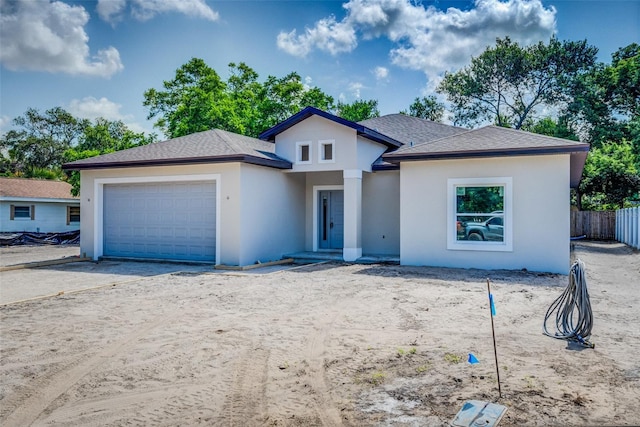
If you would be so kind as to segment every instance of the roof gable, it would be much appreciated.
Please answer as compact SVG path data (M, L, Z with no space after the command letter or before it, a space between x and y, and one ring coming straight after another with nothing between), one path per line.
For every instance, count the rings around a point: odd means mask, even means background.
M0 197L4 197L8 198L15 197L32 199L39 198L62 199L78 199L78 197L72 196L71 191L72 186L66 182L60 181L33 179L17 178L0 178Z
M357 134L393 149L400 147L403 143L387 135L370 128L359 123L353 122L316 108L314 107L306 107L298 113L260 134L259 138L266 141L274 141L276 136L297 124L314 115L321 117L339 124L356 130Z
M99 156L80 160L65 164L62 168L71 170L124 167L226 162L241 162L284 169L291 168L291 163L276 156L273 144L257 139L222 130L217 129L184 136Z

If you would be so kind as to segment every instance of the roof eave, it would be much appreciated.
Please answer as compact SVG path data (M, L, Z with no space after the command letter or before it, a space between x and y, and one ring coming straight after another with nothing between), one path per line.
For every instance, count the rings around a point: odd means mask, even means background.
M569 154L589 151L589 144L580 144L579 145L537 148L516 148L508 149L486 150L455 151L426 153L410 153L406 154L394 152L383 155L385 161L393 163L399 163L405 161L415 161L436 160L449 159L472 158L504 157L534 155Z
M63 170L83 170L100 169L121 168L140 167L185 165L215 163L229 163L236 162L245 163L281 169L292 169L292 164L286 160L266 159L249 155L230 155L228 156L204 157L176 159L159 159L132 161L112 162L101 162L77 164L73 162L62 165Z
M399 162L395 164L376 164L372 165L372 171L388 171L399 170L400 168Z

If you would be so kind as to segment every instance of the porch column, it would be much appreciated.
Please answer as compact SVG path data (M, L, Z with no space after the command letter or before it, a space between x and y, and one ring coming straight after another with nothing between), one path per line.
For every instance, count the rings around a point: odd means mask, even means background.
M344 186L344 236L343 257L345 261L354 261L362 256L362 170L343 170Z

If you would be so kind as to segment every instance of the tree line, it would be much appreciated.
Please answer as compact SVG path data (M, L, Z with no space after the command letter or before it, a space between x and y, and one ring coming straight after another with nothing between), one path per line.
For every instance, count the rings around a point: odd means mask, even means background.
M487 123L591 143L591 148L580 187L574 194L574 204L583 209L608 209L625 206L640 199L640 45L633 43L615 52L609 64L596 62L597 49L584 41L560 41L555 38L529 46L522 46L508 38L500 39L459 71L445 74L436 91L448 100L446 106L434 95L416 97L408 109L401 113L440 122L448 120L459 126L472 127ZM306 85L298 73L292 72L282 77L270 76L261 81L257 72L244 63L231 63L226 81L200 58L194 58L177 69L172 79L163 82L161 89L151 88L144 92L144 105L148 110L148 119L155 120L154 127L168 139L216 128L254 137L307 106L313 106L352 121L360 121L380 115L377 100L356 100L351 103L337 101L318 87ZM14 128L0 137L0 173L4 175L69 180L77 193L79 187L78 173L63 173L60 166L66 162L155 142L159 136L133 132L121 121L78 119L58 106L43 113L31 108L13 120Z

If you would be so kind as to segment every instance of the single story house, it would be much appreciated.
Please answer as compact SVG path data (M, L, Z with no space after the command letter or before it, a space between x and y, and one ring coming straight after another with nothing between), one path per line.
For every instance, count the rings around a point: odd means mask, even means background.
M71 195L71 185L62 181L16 178L0 178L0 232L40 232L44 233L74 231L80 229L80 199Z
M340 251L345 261L355 261L365 254L399 255L401 264L494 269L518 269L565 273L569 272L570 188L578 185L589 146L582 143L492 126L469 130L399 114L388 115L355 123L309 106L298 113L261 134L257 139L217 129L69 163L63 168L81 171L81 251L96 259L105 256L207 261L228 265L240 266L278 259L288 253Z

